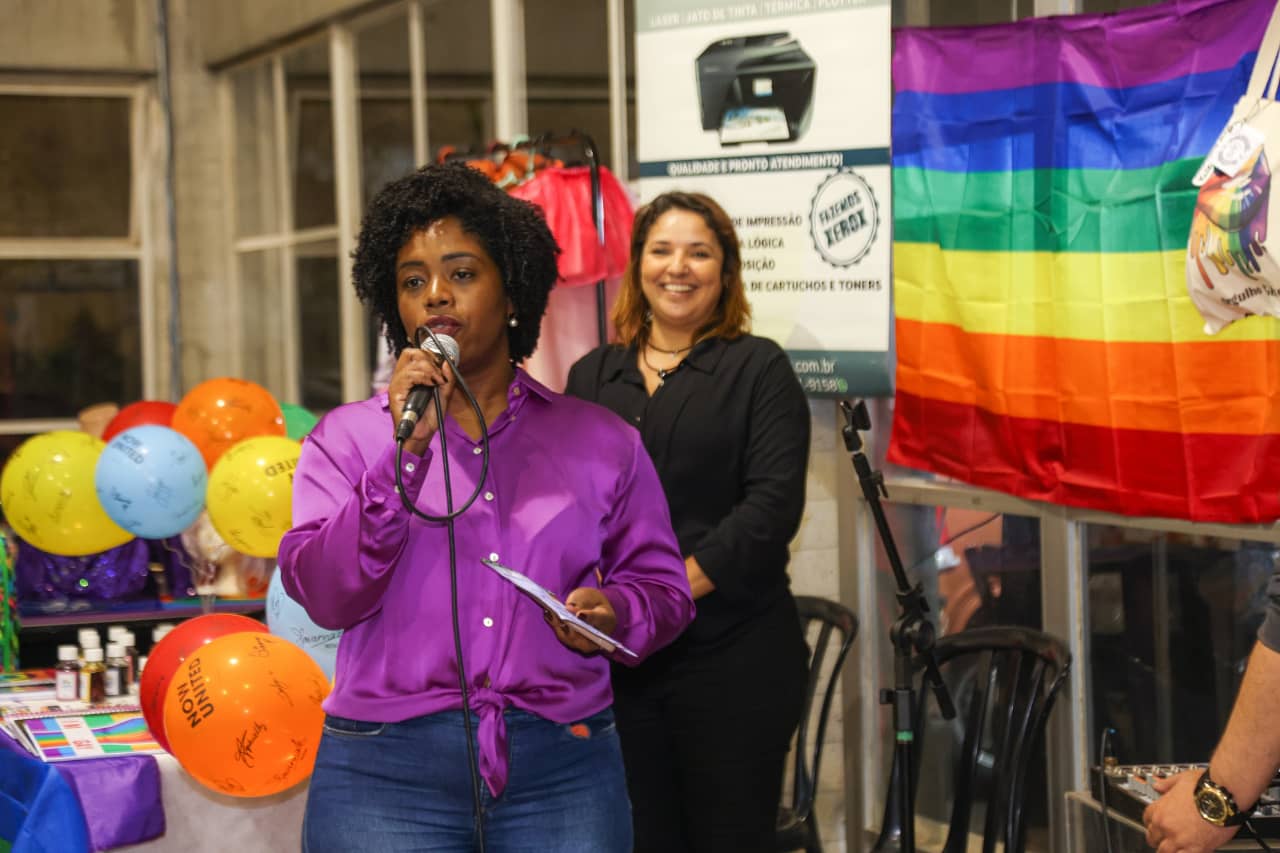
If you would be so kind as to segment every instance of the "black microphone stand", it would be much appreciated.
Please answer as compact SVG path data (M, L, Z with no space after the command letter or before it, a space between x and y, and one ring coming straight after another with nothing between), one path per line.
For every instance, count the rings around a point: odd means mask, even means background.
M842 399L839 404L846 422L842 434L863 492L875 520L879 536L895 576L900 614L889 630L895 651L895 684L893 690L881 689L881 704L893 705L895 749L885 814L885 823L874 849L879 851L891 840L894 828L889 817L896 815L900 853L915 853L914 827L916 763L915 748L915 721L916 703L913 684L913 661L917 656L923 659L925 680L934 693L942 716L949 720L955 717L954 707L933 656L936 632L927 615L929 608L921 585L909 583L880 499L888 496L882 472L874 471L864 452L859 430L868 430L871 425L865 402L851 403Z

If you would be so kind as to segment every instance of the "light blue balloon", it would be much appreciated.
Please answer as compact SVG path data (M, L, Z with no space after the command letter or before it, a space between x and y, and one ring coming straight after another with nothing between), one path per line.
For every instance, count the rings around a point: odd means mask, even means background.
M95 487L99 500L109 517L123 528L141 538L159 539L177 535L194 523L204 506L208 477L204 460L196 446L185 436L171 428L155 425L141 425L121 432L110 441L100 456L95 471Z
M284 588L280 570L276 568L269 585L266 602L267 623L271 633L288 640L301 648L319 665L328 679L333 679L337 653L342 631L323 628L314 623L301 605L291 598Z

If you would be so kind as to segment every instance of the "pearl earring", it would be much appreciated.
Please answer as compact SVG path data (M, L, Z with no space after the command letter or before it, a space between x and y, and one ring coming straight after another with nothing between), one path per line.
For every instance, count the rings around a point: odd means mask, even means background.
M517 316L513 314L514 315L510 315L507 322L509 327L514 328L518 326L518 320Z

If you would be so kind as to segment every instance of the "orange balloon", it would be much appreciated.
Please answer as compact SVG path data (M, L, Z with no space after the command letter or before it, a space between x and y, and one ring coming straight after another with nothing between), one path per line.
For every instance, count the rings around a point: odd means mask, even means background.
M183 397L173 414L171 428L183 434L197 446L210 470L225 451L235 444L247 438L264 435L286 436L284 416L279 404L265 388L253 382L228 377L203 381Z
M248 631L268 632L267 626L258 621L242 615L227 613L209 613L180 622L151 648L139 685L139 701L147 727L159 743L168 750L169 745L164 734L164 707L169 685L182 662L193 652L217 637Z
M278 793L310 777L325 720L320 704L331 688L320 667L304 651L283 638L255 631L220 636L189 655L174 674L165 700L164 723L171 753L196 780L214 790L237 797L257 797Z

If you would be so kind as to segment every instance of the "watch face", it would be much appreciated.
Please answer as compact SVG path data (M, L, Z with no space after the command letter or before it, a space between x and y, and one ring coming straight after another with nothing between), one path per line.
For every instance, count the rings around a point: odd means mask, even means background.
M1221 825L1229 817L1227 805L1220 795L1210 789L1202 789L1195 794L1195 802L1202 817L1209 822Z

